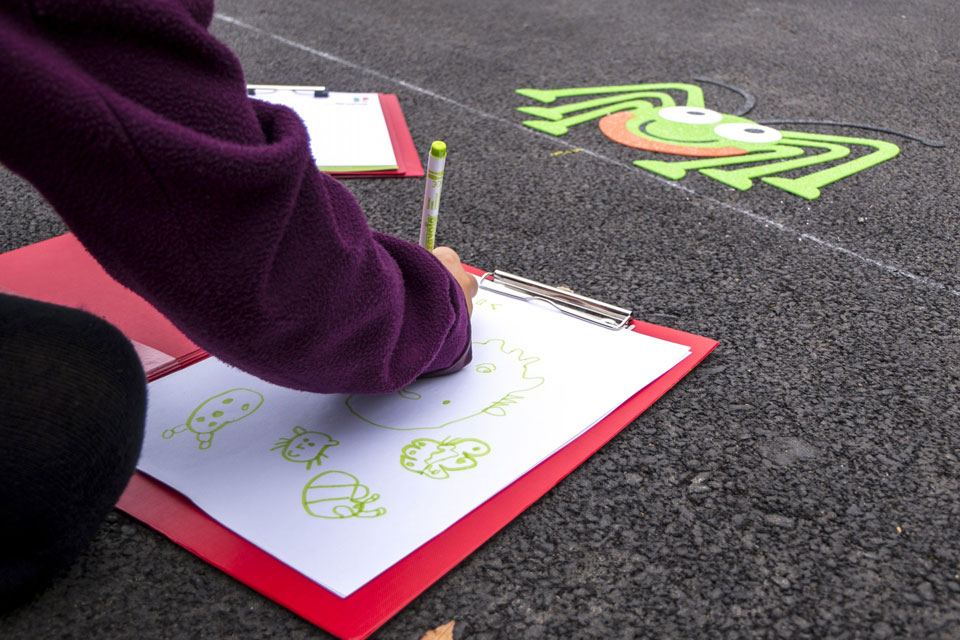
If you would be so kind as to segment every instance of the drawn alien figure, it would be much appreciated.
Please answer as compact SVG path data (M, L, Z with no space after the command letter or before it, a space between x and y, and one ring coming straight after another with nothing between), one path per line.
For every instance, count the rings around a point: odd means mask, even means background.
M488 454L491 450L489 445L477 439L463 438L447 438L441 441L424 438L414 440L402 449L400 462L405 469L432 479L445 479L449 477L449 472L469 469L477 466L476 458Z
M755 103L751 96L733 87L726 87L744 95L748 102L738 115L723 114L705 107L702 89L696 85L680 83L660 83L551 90L519 89L517 93L543 103L554 103L558 98L610 94L553 107L523 106L517 110L542 119L524 121L523 125L557 136L564 135L573 126L595 120L606 137L620 144L641 150L698 158L685 161L637 160L634 165L670 179L679 180L691 169L739 190L749 189L756 178L785 191L809 199L818 198L822 187L898 156L899 146L881 140L780 130L742 117ZM829 124L877 130L917 140L929 146L944 146L901 133L864 125L849 123L808 122L805 124ZM773 176L824 164L832 165L797 177ZM851 154L851 145L868 148L868 153L837 163ZM670 92L685 94L685 103L678 105ZM719 168L733 165L750 165L731 169Z
M346 400L347 407L355 416L374 426L395 430L414 430L437 429L483 414L503 416L507 407L523 398L519 393L539 387L545 379L527 376L527 367L540 359L535 357L526 357L520 349L508 349L502 339L492 339L487 341L473 343L473 359L470 365L450 376L420 379L394 394L380 395L351 395ZM465 388L471 393L462 393Z
M314 431L309 431L300 426L293 427L294 436L287 438L280 438L271 451L281 449L282 456L288 461L306 463L306 469L310 470L314 462L320 467L322 463L321 458L328 457L325 450L340 444L325 433Z
M314 476L304 487L302 493L302 504L307 513L314 517L328 519L342 519L354 517L371 518L381 516L387 512L382 506L372 510L369 506L380 498L379 494L373 493L352 474L341 471L327 471Z
M264 400L263 396L256 392L249 389L239 388L224 392L206 400L194 409L184 424L165 430L162 435L164 439L168 439L179 433L190 431L194 433L201 449L206 449L211 446L214 434L224 427L247 417L255 412L262 404Z

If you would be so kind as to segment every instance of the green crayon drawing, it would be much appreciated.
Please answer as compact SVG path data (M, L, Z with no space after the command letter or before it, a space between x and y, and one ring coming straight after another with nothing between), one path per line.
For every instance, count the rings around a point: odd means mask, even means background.
M502 303L494 303L489 301L485 298L480 299L475 299L473 302L474 308L480 308L488 305L486 308L496 311L498 307L502 306Z
M416 430L437 429L481 415L505 416L507 407L525 398L522 392L534 389L543 384L545 378L528 376L527 368L540 360L536 357L526 356L520 348L508 349L503 339L492 339L484 342L473 342L473 361L458 373L438 378L422 378L394 394L378 395L351 395L346 400L347 407L355 416L371 425L392 430ZM451 386L471 391L466 394L460 393L461 400L453 401Z
M294 436L287 438L280 438L271 451L281 449L282 456L288 461L305 463L308 471L315 461L318 467L322 464L321 458L327 457L326 450L340 443L324 433L315 431L309 431L300 426L293 427Z
M356 477L349 473L341 471L325 471L313 477L304 487L302 493L302 504L307 513L314 517L328 519L342 519L354 517L363 517L370 518L384 515L386 511L384 507L371 508L372 503L380 498L379 494L371 493L368 487L360 483Z
M522 121L525 126L556 136L565 135L571 127L596 119L603 134L614 142L640 150L697 158L684 161L636 160L633 165L672 180L681 180L690 169L739 190L751 189L756 179L800 197L811 199L819 197L821 188L896 157L900 153L897 145L882 140L781 130L742 117L755 105L753 97L738 89L710 81L700 80L732 89L747 98L745 108L737 115L724 114L705 107L702 89L697 85L681 83L660 83L572 88L554 90L518 89L517 94L550 105L559 99L587 98L554 106L520 106L518 110L539 119ZM825 124L881 131L916 140L929 146L943 145L891 130L852 123L797 121L793 124ZM818 165L823 168L800 175L796 173ZM850 159L852 147L862 151ZM675 100L674 94L683 94L680 103ZM770 121L771 125L791 121ZM793 177L781 176L789 171Z
M434 479L445 479L449 477L449 472L470 469L477 466L476 458L489 454L491 449L489 445L477 439L465 438L447 438L441 441L424 438L414 440L402 449L400 461L402 466L409 471Z
M211 446L214 434L225 426L243 419L254 413L262 404L264 400L263 396L257 392L249 389L237 388L224 392L206 400L194 409L184 424L165 430L162 434L162 438L169 439L179 433L187 431L194 433L201 449L206 449Z

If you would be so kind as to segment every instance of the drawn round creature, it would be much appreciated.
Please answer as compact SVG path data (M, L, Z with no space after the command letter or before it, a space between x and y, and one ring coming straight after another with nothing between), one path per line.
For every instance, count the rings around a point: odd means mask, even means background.
M354 517L376 517L386 514L386 509L382 507L371 508L372 503L380 498L379 494L373 493L352 474L341 471L327 471L314 476L304 487L302 493L302 504L307 513L314 517L328 519L342 519Z
M705 107L702 89L697 85L682 83L658 83L550 90L518 89L519 94L543 103L552 103L561 98L598 96L556 106L522 106L517 110L542 119L524 121L523 125L557 136L566 134L570 127L595 120L606 137L622 145L646 151L696 158L684 161L636 160L636 166L673 180L680 180L690 169L741 191L751 188L755 178L790 193L809 199L818 198L822 187L891 159L899 154L899 146L882 140L782 130L743 117L755 104L753 97L733 87L701 79L737 91L747 99L740 114L725 114ZM867 125L810 121L805 124L822 124L875 130L916 140L928 146L944 146L906 134ZM797 170L818 165L825 168L798 176ZM852 146L868 150L849 160ZM683 104L677 104L674 96L677 92L686 95ZM719 168L731 165L748 165L731 169ZM769 124L784 124L790 121L773 121Z
M535 357L526 357L521 349L508 349L502 339L494 339L483 342L474 342L472 363L453 375L435 378L423 378L393 394L379 395L350 395L345 404L355 416L374 426L395 430L438 429L482 414L504 416L507 407L523 399L521 392L536 388L543 383L544 378L528 376L527 367L540 360ZM453 394L454 390L470 389L471 393Z
M426 438L417 438L402 449L400 462L405 469L432 479L447 479L450 472L468 469L478 466L476 458L490 454L490 446L480 440L468 438L449 438L439 441Z
M226 426L250 416L261 406L264 400L263 396L257 392L249 389L239 388L226 391L206 400L194 409L184 424L165 430L162 435L166 440L177 434L187 431L194 433L201 449L206 449L211 446L214 434Z
M294 462L306 463L308 471L315 462L319 467L322 463L321 458L327 457L326 450L341 444L323 432L309 431L300 426L293 427L294 436L287 438L280 438L271 451L282 449L281 453L284 459Z

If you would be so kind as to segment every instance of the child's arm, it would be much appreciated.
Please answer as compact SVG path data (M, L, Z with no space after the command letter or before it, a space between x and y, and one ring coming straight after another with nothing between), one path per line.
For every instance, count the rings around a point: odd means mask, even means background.
M200 346L229 363L275 383L312 391L370 393L396 390L422 374L462 364L470 343L469 315L463 288L438 259L414 244L372 231L352 194L337 181L315 169L303 123L291 110L247 98L241 66L231 52L208 33L213 3L202 0L75 0L24 0L0 7L0 121L6 123L0 141L0 160L34 184L111 275L146 298Z

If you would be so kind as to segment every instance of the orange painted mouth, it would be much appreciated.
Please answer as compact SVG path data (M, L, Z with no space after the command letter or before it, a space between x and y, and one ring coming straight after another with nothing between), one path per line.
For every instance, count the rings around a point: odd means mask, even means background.
M723 157L748 154L746 150L735 147L699 147L669 143L664 141L653 140L636 135L627 129L626 123L637 116L632 113L624 111L607 115L600 119L599 126L604 135L610 139L622 145L643 150L669 154L700 157Z

